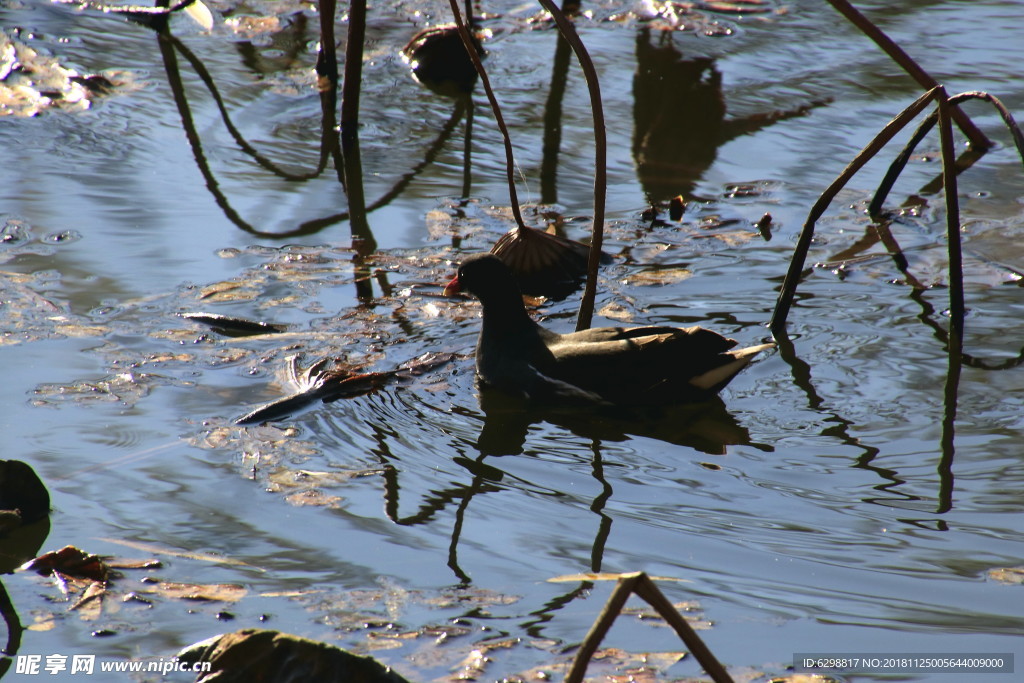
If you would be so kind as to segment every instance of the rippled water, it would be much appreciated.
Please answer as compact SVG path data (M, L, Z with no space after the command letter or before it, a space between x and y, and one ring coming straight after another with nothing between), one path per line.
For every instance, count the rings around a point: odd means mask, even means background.
M955 402L947 395L945 254L942 198L927 194L892 225L915 278L929 288L915 293L876 239L863 210L895 149L857 176L822 223L789 323L794 349L771 354L744 372L713 406L624 416L532 413L476 393L469 359L477 329L475 304L441 299L439 287L462 254L486 249L511 225L499 136L483 105L474 110L470 183L465 201L465 116L414 83L396 52L427 19L445 18L443 5L393 2L372 7L361 134L367 201L389 200L368 215L378 251L366 257L373 298L358 299L360 273L343 193L333 167L305 183L276 176L239 148L184 52L175 53L199 146L189 143L155 33L117 18L39 2L1 2L0 27L84 72L119 69L122 86L83 113L49 112L32 119L1 117L4 240L0 245L4 457L31 463L54 496L50 528L10 540L9 567L42 550L73 544L104 555L150 556L151 548L224 557L225 563L165 553L159 577L177 582L243 584L250 593L235 605L195 605L156 596L152 608L113 600L95 623L50 602L58 590L24 573L3 580L24 625L20 653L92 653L106 659L171 656L181 646L234 628L267 626L369 652L418 680L454 673L474 645L503 635L522 640L492 655L484 678L501 678L567 658L559 650L582 639L609 585L545 582L563 574L639 571L683 580L661 585L673 601L697 601L709 646L728 666L782 675L795 652L1021 652L1020 586L1000 583L989 570L1024 565L1021 500L1024 375L1013 363L1019 352L1022 166L994 111L972 103L967 111L1001 145L961 177L968 307L966 351ZM579 26L601 73L610 140L608 250L617 260L603 271L600 322L703 324L750 344L762 339L800 226L812 202L865 142L919 93L908 77L829 8L801 0L767 16L717 17L733 36L658 30L612 6L597 6ZM311 74L317 36L315 12L307 5L209 3L224 16L281 14L281 30L247 39L220 25L211 35L176 17L172 30L212 75L237 131L273 164L295 174L316 168L322 112ZM583 237L592 208L592 137L586 87L573 66L566 87L556 181L542 175L545 115L556 37L532 5L485 5L489 67L514 136L524 201L555 205L572 237ZM988 89L1019 114L1024 108L1016 2L857 3L951 90ZM229 423L254 405L281 397L284 358L297 351L387 369L430 350L463 354L410 383L308 409L272 426L239 428ZM197 309L289 324L285 337L221 338L175 316ZM391 642L363 624L376 618L409 632L459 616L471 630L440 648L428 636ZM938 142L930 137L889 198L894 208L938 174ZM680 649L667 630L629 620L610 643L640 651ZM652 227L640 212L680 191L693 198L682 222ZM571 328L577 301L572 297L537 311L555 329ZM770 241L751 226L767 211L775 221ZM666 678L697 674L689 658L667 670ZM948 680L914 673L900 680ZM135 590L138 573L119 584Z

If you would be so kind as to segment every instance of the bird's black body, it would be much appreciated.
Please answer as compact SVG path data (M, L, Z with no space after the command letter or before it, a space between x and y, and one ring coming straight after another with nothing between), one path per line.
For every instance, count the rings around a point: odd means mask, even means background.
M774 345L768 344L735 350L736 341L699 327L681 328L668 327L596 328L561 335L543 328L529 317L512 275L498 257L488 254L466 258L446 291L469 291L483 303L483 321L476 352L476 370L481 382L504 391L538 401L630 405L647 405L705 400L715 395L759 352Z

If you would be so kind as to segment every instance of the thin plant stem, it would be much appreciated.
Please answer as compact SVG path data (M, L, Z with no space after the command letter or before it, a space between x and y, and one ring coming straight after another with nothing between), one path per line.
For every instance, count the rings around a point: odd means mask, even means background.
M354 144L359 120L359 109L364 42L366 23L366 0L351 0L349 16L340 120L343 150L347 151L347 146Z
M930 113L919 125L904 147L891 164L868 206L868 214L873 217L878 216L885 201L894 184L906 166L915 148L934 126L938 118L937 110Z
M334 25L337 0L319 0L318 5L320 25L320 44L317 57L316 72L320 78L325 78L330 83L336 86L338 79L338 70L335 39L335 30Z
M953 507L954 477L953 466L955 450L955 423L957 412L959 383L963 364L961 338L952 330L948 342L948 362L946 383L944 387L944 410L940 440L940 458L937 468L940 483L937 498L937 513L942 514L950 511Z
M892 187L906 165L913 151L938 120L938 110L927 115L904 148L893 162L879 186L868 208L869 216L879 216L885 200ZM970 99L978 99L991 103L996 109L1010 132L1022 161L1024 165L1024 135L1011 114L1002 102L988 93L977 91L970 91L950 96L949 101L951 105L957 105ZM958 174L975 163L985 151L972 149L959 156L954 164ZM921 191L936 192L944 182L941 175L936 181L929 182Z
M705 671L715 683L734 683L732 678L699 636L646 574L641 571L620 575L615 587L577 652L565 681L569 683L579 683L583 680L587 665L631 594L635 593L653 607L675 631Z
M265 169L286 180L293 181L304 181L314 179L324 171L337 138L333 124L328 125L327 116L322 121L320 155L316 168L312 171L304 173L295 173L281 168L261 153L247 141L233 123L227 108L212 76L203 63L187 46L173 35L168 34L178 52L187 60L206 87L219 111L224 125L241 149ZM336 62L333 82L328 78L327 89L321 89L321 94L337 86ZM318 74L320 68L318 56ZM333 114L329 120L333 122Z
M963 339L965 308L963 282L962 253L960 230L960 221L955 164L955 154L951 118L952 108L944 90L940 88L938 94L938 116L943 168L943 179L946 209L948 257L949 263L949 290L951 337L951 345L955 334L958 344Z
M1024 165L1024 134L1010 112L1000 100L987 92L979 91L969 91L950 96L949 101L952 106L969 99L979 99L990 103L995 107L1010 132L1022 161ZM959 110L954 107L953 112Z
M936 87L922 95L884 127L882 131L863 148L826 190L822 194L813 206L804 225L800 235L776 304L770 324L771 331L777 338L785 335L786 320L800 279L813 237L816 222L823 214L835 197L848 181L900 131L934 99L940 88Z
M642 574L633 591L652 606L669 624L681 639L700 664L716 683L732 683L732 678L699 636L685 619L646 574Z
M565 679L565 683L580 683L583 679L588 664L605 636L610 629L615 619L621 612L632 592L634 581L623 575L619 580L595 621L588 632L575 655L570 669Z
M827 0L831 5L880 47L922 87L932 89L940 84L922 68L890 38L846 0ZM959 108L953 107L951 115L975 148L985 149L991 147L992 143L988 139Z
M468 28L459 8L457 0L449 0L450 5L456 25L464 46L479 76L499 129L502 134L506 156L506 174L509 191L511 208L515 222L520 229L524 230L528 229L522 217L515 182L515 165L514 154L510 135L501 112L500 106L491 86L488 76Z
M583 71L590 97L593 120L595 163L594 188L594 212L588 266L587 280L577 319L576 331L588 329L591 325L597 286L597 276L602 256L603 229L607 188L607 148L606 129L598 74L589 53L578 35L572 22L551 0L539 0L540 4L551 14L561 34L571 46Z

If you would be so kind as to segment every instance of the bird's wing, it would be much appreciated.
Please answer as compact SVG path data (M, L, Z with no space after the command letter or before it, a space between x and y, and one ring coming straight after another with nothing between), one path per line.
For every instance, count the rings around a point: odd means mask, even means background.
M611 405L599 395L562 380L545 375L531 366L529 367L535 374L535 380L527 390L527 398L532 399L567 401L572 404Z

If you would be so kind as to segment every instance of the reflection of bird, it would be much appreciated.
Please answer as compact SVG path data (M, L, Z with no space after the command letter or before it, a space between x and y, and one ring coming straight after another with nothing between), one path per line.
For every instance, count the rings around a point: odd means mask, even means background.
M746 445L770 452L772 447L751 441L750 435L727 410L721 398L715 397L707 401L667 406L624 409L617 405L614 410L595 411L590 409L556 411L544 410L544 406L532 406L525 400L482 386L479 395L481 408L485 416L477 446L482 455L516 455L522 453L533 424L549 423L568 430L592 443L622 442L636 436L684 446L709 454L725 454L730 445Z
M639 180L652 203L658 203L681 194L690 198L696 184L715 161L718 147L740 136L755 132L778 121L802 115L822 102L816 102L790 110L757 114L739 119L727 119L722 89L722 74L718 71L712 58L684 59L671 42L671 34L667 34L663 44L651 45L649 28L638 32L636 44L637 68L633 83L634 105L634 123L633 152Z
M562 335L545 329L530 319L509 269L499 258L487 253L467 258L445 290L446 295L465 290L477 296L483 305L483 322L476 353L476 372L482 383L532 400L582 404L612 404L633 405L673 403L708 399L722 389L759 352L775 345L770 343L731 351L737 342L700 327L596 328Z

